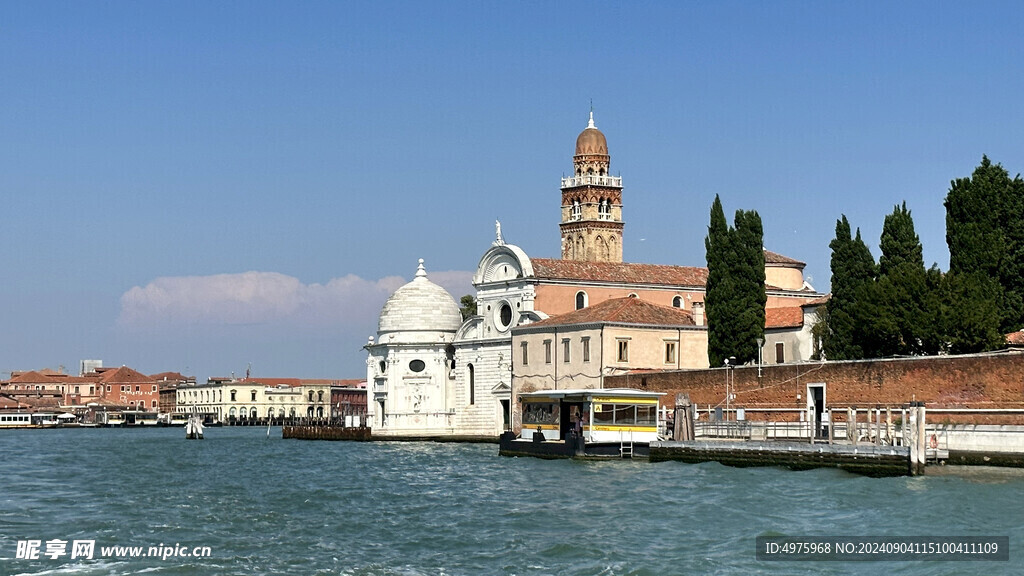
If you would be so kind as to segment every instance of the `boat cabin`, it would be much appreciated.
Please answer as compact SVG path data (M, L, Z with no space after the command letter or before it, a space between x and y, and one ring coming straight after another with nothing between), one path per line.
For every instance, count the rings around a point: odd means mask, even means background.
M645 453L649 443L658 439L659 421L659 399L664 393L627 389L573 389L567 390L548 390L518 394L521 405L522 425L518 439L511 433L503 434L502 453L509 455L534 455L548 457L605 456L629 456ZM560 449L552 444L562 445Z

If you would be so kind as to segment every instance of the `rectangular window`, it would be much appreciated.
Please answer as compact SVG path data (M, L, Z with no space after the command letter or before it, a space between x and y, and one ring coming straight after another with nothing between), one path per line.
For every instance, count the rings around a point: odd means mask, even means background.
M136 385L135 390L136 393L138 393L142 390L141 389L140 385Z
M251 401L256 401L256 396L257 392L254 390L252 390L251 393Z
M676 342L672 341L666 341L665 344L665 364L676 364Z
M617 362L628 362L628 340L617 340Z
M567 338L562 340L563 348L563 363L570 363L570 340Z
M785 362L785 347L783 342L779 342L775 344L776 356L776 363L781 364Z
M552 344L551 340L544 340L545 358L545 363L550 364L552 361Z
M590 362L590 340L589 336L581 339L582 346L583 362Z
M522 358L522 362L523 366L528 365L528 342L521 342Z

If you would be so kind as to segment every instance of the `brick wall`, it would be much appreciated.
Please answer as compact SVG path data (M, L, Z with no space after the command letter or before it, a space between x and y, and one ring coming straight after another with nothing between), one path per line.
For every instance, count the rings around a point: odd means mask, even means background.
M759 379L757 366L737 367L732 372L732 387L736 396L731 406L747 409L749 419L795 420L799 418L799 412L756 412L760 408L807 408L807 383L826 383L826 405L832 409L854 405L860 408L895 407L917 400L925 402L928 408L1011 409L1024 410L1024 353L1009 352L998 354L909 358L845 362L804 363L763 366ZM716 368L707 370L655 372L605 377L605 387L639 388L667 393L661 402L666 405L674 404L676 393L688 393L692 401L702 409L724 404L727 368ZM954 413L932 412L928 418L929 422L988 424L1024 424L1024 413Z

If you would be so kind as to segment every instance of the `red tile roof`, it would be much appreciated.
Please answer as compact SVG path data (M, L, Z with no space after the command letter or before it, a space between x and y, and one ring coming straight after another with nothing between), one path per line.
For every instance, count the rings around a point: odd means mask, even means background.
M50 375L45 375L38 371L33 371L18 373L11 378L7 383L51 383L59 381ZM65 380L58 380L62 382Z
M778 328L786 328L799 327L803 325L803 311L802 307L792 307L770 308L765 310L766 314L765 327L769 329Z
M115 369L107 369L100 373L99 381L103 383L155 383L154 379L126 366Z
M804 307L811 306L819 306L827 303L831 299L831 294L826 294L826 295L803 303L800 305Z
M797 266L801 268L805 267L805 263L765 249L764 248L765 264L773 264Z
M181 381L190 381L190 379L179 373L175 372L163 372L158 374L154 374L149 377L154 380Z
M532 258L534 273L537 278L645 284L703 287L707 279L707 268L645 264L579 261L541 258Z
M647 302L638 298L628 298L609 299L599 304L543 320L526 326L526 327L605 323L658 326L694 326L695 322L689 312L678 308L663 306Z
M1006 341L1008 345L1015 346L1024 346L1024 330L1018 331L1005 335Z

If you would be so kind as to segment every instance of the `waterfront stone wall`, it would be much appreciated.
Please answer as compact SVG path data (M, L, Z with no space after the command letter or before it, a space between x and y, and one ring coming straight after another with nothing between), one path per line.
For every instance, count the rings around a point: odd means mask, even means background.
M687 393L700 410L725 405L727 378L735 397L730 403L730 408L744 408L748 420L799 420L808 406L808 385L825 383L825 405L830 408L856 406L861 409L895 407L914 401L924 402L929 409L966 409L999 410L1003 412L948 412L940 410L928 412L928 424L967 424L1024 425L1024 353L1009 351L996 354L925 357L839 362L812 362L762 366L760 377L757 366L744 366L733 369L719 368L704 370L652 372L605 377L605 387L627 387L667 393L661 402L671 406L677 393Z

